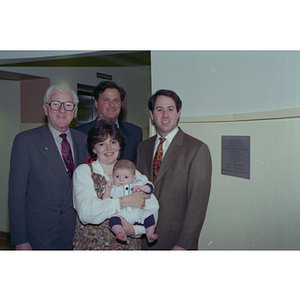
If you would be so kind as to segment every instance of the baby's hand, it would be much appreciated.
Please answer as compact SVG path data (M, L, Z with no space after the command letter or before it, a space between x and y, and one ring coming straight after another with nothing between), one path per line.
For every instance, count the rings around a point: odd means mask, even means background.
M132 188L132 192L141 192L142 191L140 186L136 186Z
M143 192L147 194L151 193L151 188L147 185L143 185L145 186L137 186L133 187L132 191L135 192Z

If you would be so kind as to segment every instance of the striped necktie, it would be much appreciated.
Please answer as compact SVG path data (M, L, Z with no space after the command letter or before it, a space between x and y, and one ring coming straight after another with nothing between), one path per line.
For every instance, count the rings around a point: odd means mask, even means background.
M162 146L166 139L167 138L160 138L160 142L157 148L157 149L153 162L153 182L154 182L157 176L158 172L159 171L163 156L163 146Z
M61 148L62 152L62 156L70 179L72 179L73 172L74 170L74 164L72 156L71 148L69 143L66 137L68 135L64 134L59 135L62 139Z

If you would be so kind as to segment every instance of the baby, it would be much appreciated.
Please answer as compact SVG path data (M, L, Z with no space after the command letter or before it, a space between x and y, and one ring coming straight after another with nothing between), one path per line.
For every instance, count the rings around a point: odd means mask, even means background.
M152 194L155 186L150 182L144 182L141 180L136 180L135 170L136 171L134 163L129 160L121 159L115 163L113 171L113 183L109 181L105 187L105 191L102 196L103 199L108 198L115 198L125 196L130 194L133 192L143 192L146 194ZM118 239L122 241L127 241L127 237L122 225L122 222L120 216L133 225L140 225L145 227L146 235L148 242L151 243L157 239L157 234L154 233L155 229L155 219L153 214L149 210L131 207L127 207L122 209L116 214L109 219L109 226Z

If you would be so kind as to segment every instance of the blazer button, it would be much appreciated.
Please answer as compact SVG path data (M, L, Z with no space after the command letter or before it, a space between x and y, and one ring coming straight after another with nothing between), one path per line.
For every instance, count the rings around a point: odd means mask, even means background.
M63 212L63 211L61 211L60 213L62 216Z

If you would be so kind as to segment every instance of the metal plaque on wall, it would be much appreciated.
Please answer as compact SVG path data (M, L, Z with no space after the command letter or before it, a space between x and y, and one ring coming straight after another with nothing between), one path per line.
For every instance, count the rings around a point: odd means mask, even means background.
M221 174L250 179L250 136L222 136L222 157L221 159L222 163Z

